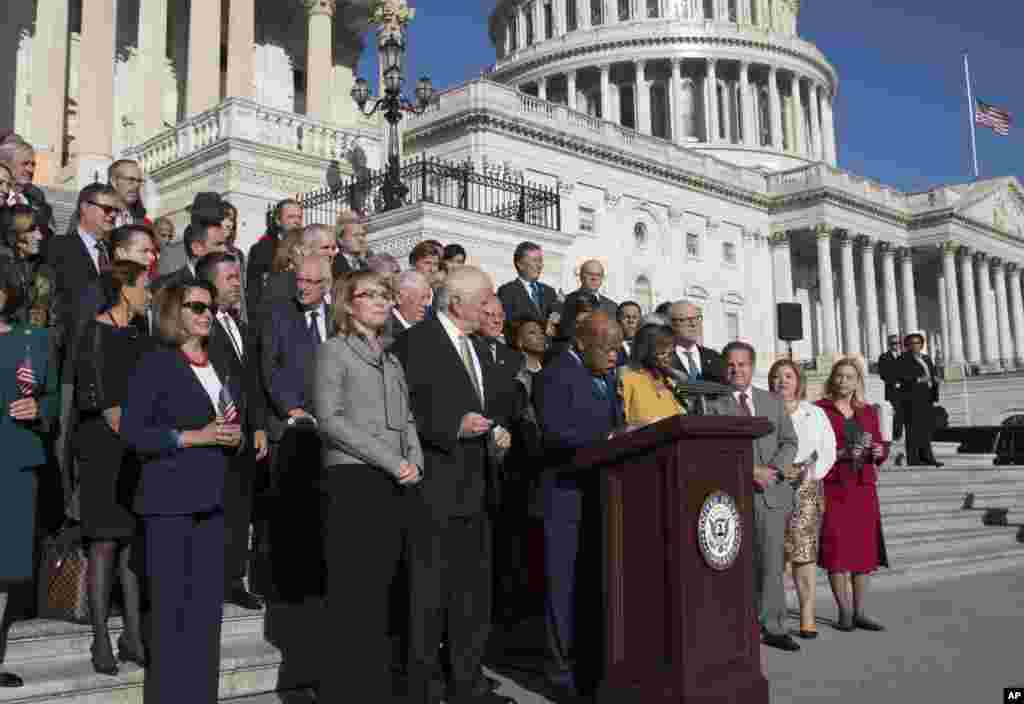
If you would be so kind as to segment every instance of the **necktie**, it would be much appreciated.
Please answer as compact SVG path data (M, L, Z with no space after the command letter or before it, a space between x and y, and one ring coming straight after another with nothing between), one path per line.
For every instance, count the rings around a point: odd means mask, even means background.
M597 377L593 377L593 384L601 399L606 400L608 399L608 386L605 379Z
M685 354L687 358L688 368L688 376L690 381L695 381L699 379L700 375L700 371L694 355L692 351L686 351Z
M469 375L475 391L482 404L484 403L484 398L480 381L477 375L475 367L468 337L464 335L460 337L460 350L463 363Z
M315 310L309 312L309 329L316 344L320 344L322 340L318 323L319 312Z
M739 395L740 409L740 415L743 416L749 417L753 416L751 407L749 402L749 398L748 394L744 392Z
M97 259L97 263L99 272L102 273L110 269L110 260L107 251L107 246L105 242L101 241L96 241Z
M492 355L493 360L496 362L498 361L497 352L497 343L492 341L489 345Z
M236 327L232 316L227 313L221 313L219 317L222 325L231 341L233 347L239 360L243 361L243 351L240 342L240 334Z
M539 287L538 283L534 281L529 284L530 295L531 299L535 306L539 309L541 305Z
M355 261L356 263L356 269L360 271L367 270L368 266L366 258L362 257L356 257Z

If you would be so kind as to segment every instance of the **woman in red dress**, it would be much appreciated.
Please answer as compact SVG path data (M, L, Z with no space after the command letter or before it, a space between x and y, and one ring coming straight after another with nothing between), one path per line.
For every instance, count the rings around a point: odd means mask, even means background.
M888 566L881 529L881 518L877 490L877 468L888 456L888 446L882 439L877 410L863 401L863 374L857 361L846 358L835 363L825 388L825 397L816 403L823 409L831 424L837 441L837 460L823 480L826 506L821 528L819 565L828 571L832 589L839 611L838 630L851 631L857 628L874 631L884 630L883 626L864 615L864 605L870 573L880 566Z

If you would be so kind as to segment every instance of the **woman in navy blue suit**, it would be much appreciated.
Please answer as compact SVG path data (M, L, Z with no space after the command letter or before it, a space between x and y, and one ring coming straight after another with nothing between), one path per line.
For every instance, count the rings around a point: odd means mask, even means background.
M204 282L190 282L163 290L157 297L159 336L167 345L147 354L139 361L122 407L121 436L141 456L142 471L134 508L144 521L146 568L152 603L150 663L146 673L144 696L145 704L213 704L217 701L224 563L223 489L230 456L239 450L242 436L238 418L242 416L240 379L231 379L210 364L206 346L215 313L213 290Z

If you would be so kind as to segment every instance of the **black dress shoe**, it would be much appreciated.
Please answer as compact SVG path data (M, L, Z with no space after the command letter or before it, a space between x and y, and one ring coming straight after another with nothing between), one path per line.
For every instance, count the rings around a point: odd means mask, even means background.
M119 673L118 665L108 641L94 641L90 649L91 655L91 661L93 668L96 673L110 676L117 676ZM106 643L99 647L96 644Z
M242 585L231 588L225 601L248 610L262 610L264 607L264 600L259 596L248 591Z
M122 635L118 640L118 653L117 658L120 662L125 663L130 662L142 668L147 667L147 661L144 650L141 646L137 648L128 646L127 642Z
M944 463L938 461L934 461L930 463L933 465L931 466L938 467L943 467Z
M793 652L801 650L801 646L788 634L782 635L767 633L763 636L764 644L784 651Z
M854 627L864 630L879 632L884 631L885 627L879 623L861 615L858 615L854 617L853 623Z
M5 673L0 673L0 687L11 688L21 687L25 684L21 677L12 673L3 672Z
M818 636L818 631L811 631L800 629L797 634L800 638L809 640L812 639L816 639Z

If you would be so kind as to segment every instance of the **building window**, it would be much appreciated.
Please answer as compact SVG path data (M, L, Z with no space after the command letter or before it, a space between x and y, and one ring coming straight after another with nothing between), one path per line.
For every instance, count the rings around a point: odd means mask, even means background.
M631 0L618 0L618 19L623 22L630 20L630 8Z
M691 258L699 258L700 254L699 237L697 234L691 233L687 233L686 238L686 246L687 256Z
M591 14L591 26L601 26L604 22L604 17L603 8L604 0L591 0L590 4Z
M740 339L740 327L739 312L725 312L725 329L727 337L727 341L731 342Z
M530 3L524 7L525 29L525 40L527 47L533 44L535 39L534 30L534 3Z
M736 245L731 242L725 242L723 245L723 259L727 264L736 265Z
M715 4L714 0L704 0L703 4L704 14L704 18L707 20L711 20L715 19L714 4Z
M636 280L634 284L633 299L640 304L642 310L645 314L650 312L654 306L654 301L653 290L649 279L645 276L641 275Z
M566 3L566 31L568 32L575 31L578 26L577 9L575 0L571 0Z
M737 0L729 0L728 5L728 9L729 21L734 23L738 21L738 7Z
M544 15L544 35L546 39L552 39L554 35L554 21L553 8L551 2L547 2L543 5Z
M578 210L579 231L584 232L591 233L595 231L595 209L585 206L580 206Z
M517 51L519 47L518 22L518 19L516 15L510 15L507 19L507 27L509 42L509 52L513 53Z
M660 0L647 0L647 18L656 18L660 17Z
M642 247L646 246L648 233L646 225L642 222L637 222L634 228L634 235L635 241L638 247Z

